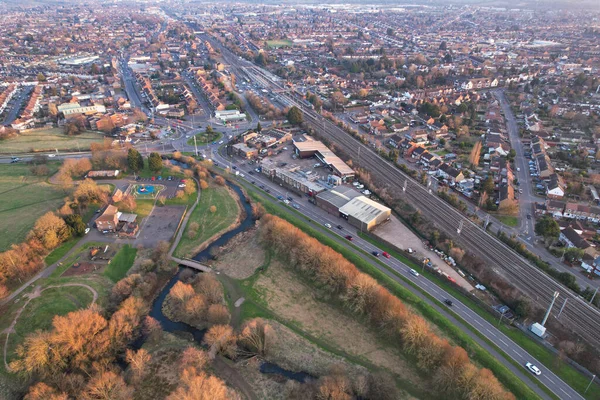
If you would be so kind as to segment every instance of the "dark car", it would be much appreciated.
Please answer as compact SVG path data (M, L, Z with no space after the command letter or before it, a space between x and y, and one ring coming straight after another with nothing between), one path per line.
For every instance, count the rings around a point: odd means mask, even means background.
M343 229L343 226L341 225L337 225L338 230L339 229Z
M531 215L529 214L527 214L527 218L528 220L531 219Z
M249 169L248 174L253 175L254 173L254 171L250 170Z
M232 168L235 170L237 170L237 166L233 165Z
M262 184L258 186L262 189L264 189L264 185L263 186Z
M350 235L346 235L345 238L350 241L354 240L352 239L354 238Z
M372 251L372 255L376 257L379 257L379 252L376 251Z
M287 196L287 200L289 201L293 201L292 197L291 196Z
M270 190L268 189L264 190L267 192L265 193L270 193Z
M255 181L253 180L250 182L253 184L255 184Z
M453 302L449 299L445 299L444 302L446 305L451 306L453 305Z

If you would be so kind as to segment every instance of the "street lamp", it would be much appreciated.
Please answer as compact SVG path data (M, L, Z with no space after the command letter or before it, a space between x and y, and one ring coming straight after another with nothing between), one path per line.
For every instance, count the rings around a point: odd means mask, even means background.
M596 375L594 374L592 378L585 391L584 390L584 394L586 393L593 382L594 382Z

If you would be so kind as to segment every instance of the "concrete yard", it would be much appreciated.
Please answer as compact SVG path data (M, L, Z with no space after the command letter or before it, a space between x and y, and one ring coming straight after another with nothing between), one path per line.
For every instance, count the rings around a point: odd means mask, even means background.
M140 226L140 233L134 244L141 244L147 248L152 248L160 241L170 241L174 235L186 207L182 205L180 206L155 206L150 215L144 220Z
M411 248L420 254L431 259L432 264L438 267L444 272L454 279L458 285L469 291L474 290L474 287L465 279L459 275L457 271L443 261L435 252L431 251L423 244L422 240L418 237L407 227L399 220L395 216L391 216L389 221L379 226L372 231L373 234L383 239L401 249L405 250Z

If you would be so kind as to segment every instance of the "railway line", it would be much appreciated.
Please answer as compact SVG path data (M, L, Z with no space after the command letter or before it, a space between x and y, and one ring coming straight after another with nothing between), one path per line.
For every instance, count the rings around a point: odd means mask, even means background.
M303 111L306 121L357 163L366 168L381 182L387 182L386 186L418 209L431 221L447 234L458 239L466 248L475 253L490 267L505 278L540 307L546 309L552 300L555 290L560 294L552 311L551 316L594 346L600 349L600 311L587 303L583 299L530 263L495 237L489 234L440 198L429 193L428 189L424 187L369 148L292 96L284 94L285 87L255 66L244 68L245 72L254 79L272 90L277 90L284 103L295 105ZM360 147L360 161L357 159ZM460 233L456 232L462 226Z

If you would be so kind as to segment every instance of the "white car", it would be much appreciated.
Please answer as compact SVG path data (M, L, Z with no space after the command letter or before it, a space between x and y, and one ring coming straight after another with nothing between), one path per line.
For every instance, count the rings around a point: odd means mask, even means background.
M56 157L56 154L48 154L47 156L50 158L52 158Z
M538 367L533 364L529 362L528 361L525 365L528 370L538 376L541 375L541 372Z
M324 226L330 229L332 228L331 224L327 223L325 223Z
M182 184L184 183L180 184L177 186L180 188L185 188L186 186L186 184Z
M416 277L420 276L419 275L419 274L416 270L412 269L410 269L410 273Z
M85 234L88 234L90 230L89 226L88 228L85 229Z

